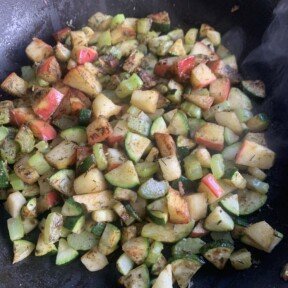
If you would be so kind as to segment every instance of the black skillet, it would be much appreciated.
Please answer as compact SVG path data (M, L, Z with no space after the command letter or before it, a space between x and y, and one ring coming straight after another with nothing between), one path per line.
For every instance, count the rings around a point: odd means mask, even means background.
M281 268L288 260L288 212L288 191L287 187L288 161L288 76L288 12L288 0L282 1L276 12L274 22L270 25L273 18L272 13L277 1L253 0L226 1L222 0L180 0L176 1L160 0L59 0L0 0L0 82L12 71L19 70L21 65L28 63L23 51L34 35L52 43L50 35L56 30L65 26L70 19L75 27L81 27L94 12L99 11L115 14L121 12L126 15L139 17L154 12L165 10L169 12L175 26L187 27L205 22L209 23L221 32L226 34L224 38L225 42L238 56L240 60L245 60L241 70L245 75L264 79L268 90L268 99L258 105L258 109L267 112L272 120L271 126L267 136L269 144L278 154L277 162L269 174L270 189L268 205L259 213L251 218L252 220L265 219L278 230L284 233L286 237L278 247L270 254L253 251L256 259L252 269L242 272L236 272L229 268L219 272L208 264L195 276L193 288L283 288L288 286L279 276ZM89 272L82 267L79 260L64 267L57 267L54 263L54 257L43 258L31 257L24 261L12 266L12 246L8 239L6 225L7 215L1 205L0 213L0 287L10 288L23 287L31 288L66 287L99 287L103 288L116 287L116 283L119 276L115 268L115 256L111 258L111 264L102 271L95 273ZM269 26L270 33L266 33L264 44L245 59L249 52L259 45L264 32Z

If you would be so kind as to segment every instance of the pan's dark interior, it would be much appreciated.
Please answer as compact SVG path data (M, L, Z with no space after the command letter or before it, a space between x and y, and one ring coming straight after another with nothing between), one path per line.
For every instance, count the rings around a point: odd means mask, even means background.
M74 26L79 27L84 24L90 15L97 11L106 12L112 14L122 12L129 16L143 16L149 13L164 10L169 11L174 25L186 27L207 22L226 35L224 39L226 43L243 60L256 47L260 45L262 36L272 19L272 12L277 1L256 0L250 1L241 0L237 1L211 0L183 0L179 1L159 0L87 0L83 1L67 0L17 0L12 2L8 0L2 0L0 7L0 52L1 56L0 65L0 82L11 71L18 70L20 66L28 62L23 51L34 35L51 42L50 36L52 32L64 26L71 19ZM285 178L287 169L288 155L285 150L288 145L288 102L285 98L287 91L287 52L288 40L284 30L279 28L279 23L287 28L287 8L284 0L278 10L279 18L274 24L278 33L271 33L265 36L267 46L263 46L246 59L242 68L246 75L253 77L261 77L265 81L268 91L268 99L258 105L258 109L266 111L272 120L272 124L267 135L269 144L278 154L276 165L269 173L270 192L268 205L259 213L253 216L252 220L266 219L270 224L286 236L280 245L270 254L266 254L252 250L257 261L253 268L244 272L236 272L228 267L223 271L218 271L207 264L195 277L193 287L202 288L231 287L238 288L243 287L250 288L279 288L288 286L279 277L280 269L288 260L287 256L288 242L287 237L288 222L287 218L288 200L288 191ZM95 273L89 272L82 267L79 260L65 267L56 267L54 263L54 257L42 258L31 257L24 261L12 266L12 246L7 237L6 222L6 215L1 205L0 230L0 287L47 287L116 287L117 276L115 265L111 264L102 271ZM231 14L231 8L238 4L239 10ZM277 46L283 49L272 49ZM116 259L112 255L111 262Z

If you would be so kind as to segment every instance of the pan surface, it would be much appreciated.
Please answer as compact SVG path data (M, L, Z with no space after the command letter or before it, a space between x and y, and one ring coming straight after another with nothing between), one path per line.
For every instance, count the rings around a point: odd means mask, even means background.
M187 27L205 22L212 25L218 30L226 35L224 39L231 48L243 60L251 50L260 44L261 38L272 18L272 12L275 2L262 0L257 1L191 0L171 1L165 0L93 0L89 1L65 0L2 0L0 8L0 56L0 82L12 71L19 71L20 67L28 62L24 52L32 37L36 36L52 43L51 33L64 26L69 22L78 28L85 23L90 15L98 11L105 12L109 14L123 13L128 16L144 16L150 13L165 10L170 13L174 26ZM287 80L284 75L280 76L273 82L274 71L272 66L248 57L244 67L246 75L264 78L268 89L268 99L258 108L268 113L272 120L271 128L267 134L269 145L279 154L275 166L269 173L269 180L270 188L268 205L259 213L251 219L255 221L265 219L278 230L287 235L288 227L287 213L288 207L288 191L287 187L288 155L285 151L288 146L288 119ZM115 262L117 255L109 258L111 264L101 271L96 273L86 271L78 260L67 266L61 267L54 266L55 257L47 257L41 258L33 256L26 260L12 266L12 246L7 236L6 221L8 215L4 212L3 206L0 206L0 287L7 288L21 287L26 288L37 287L46 288L59 287L63 288L74 287L116 287L116 283L119 276L116 271ZM256 261L252 269L242 272L237 272L229 268L221 272L207 265L195 276L193 287L204 288L283 288L288 286L279 277L280 269L288 260L288 242L285 237L281 244L270 254L253 251ZM283 58L274 55L280 66L287 72L288 63L287 56ZM231 9L238 6L238 10L231 14ZM287 40L283 45L288 44Z

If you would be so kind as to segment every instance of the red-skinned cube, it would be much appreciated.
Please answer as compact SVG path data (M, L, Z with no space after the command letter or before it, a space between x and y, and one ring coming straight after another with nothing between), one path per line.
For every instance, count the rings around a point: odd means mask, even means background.
M201 180L202 183L207 186L212 193L218 198L220 198L223 194L224 192L222 188L218 183L213 175L214 174L208 173L210 174L205 175Z
M32 109L31 108L23 107L18 107L20 108L15 108L10 111L11 122L15 125L20 126L34 119L36 119L36 117Z
M38 119L34 119L29 122L29 127L32 131L34 136L39 139L42 140L46 141L53 140L55 137L56 139L57 134L56 130L48 123L42 120Z
M219 78L210 84L210 89L209 87L210 92L210 96L214 98L214 103L217 104L223 102L228 99L228 98L230 91L230 86L231 86L229 78L225 78Z
M195 67L195 57L191 55L187 57L182 57L178 60L175 62L173 72L175 73L176 79L180 82L185 82L189 81L192 69Z
M66 40L67 36L70 34L71 30L69 27L66 27L54 33L53 36L56 42L64 42L62 41Z
M79 65L80 65L84 64L88 62L92 62L96 60L98 55L96 50L93 49L88 47L84 47L80 49L76 52L76 60Z
M81 106L83 106L83 108L90 108L91 106L91 100L82 92L78 90L73 88L69 88L67 92L61 102L59 106L53 115L53 118L60 118L63 114L68 115L70 115L77 114L78 110L77 109L79 102L75 99L71 101L71 98L76 98L80 100ZM74 108L73 106L72 108L73 104L75 104ZM77 103L73 103L73 102L77 102Z
M40 118L46 121L51 117L58 107L62 100L64 96L63 94L54 88L51 88L47 94L33 104L32 108L36 115Z
M60 66L55 56L52 56L42 61L37 70L37 76L42 79L49 83L54 83L58 81L61 77L61 71Z
M154 70L155 75L156 75L163 78L168 77L170 77L172 73L174 63L177 61L178 57L170 57L168 58L162 59L155 65Z

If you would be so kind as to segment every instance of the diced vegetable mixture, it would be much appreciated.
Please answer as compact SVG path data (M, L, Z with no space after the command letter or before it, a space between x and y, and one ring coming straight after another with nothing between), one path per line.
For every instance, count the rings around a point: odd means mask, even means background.
M87 26L75 31L67 27L53 34L56 43L54 47L35 37L25 50L32 64L21 68L21 77L13 72L1 83L1 88L15 98L0 102L0 178L1 198L10 217L7 223L10 238L14 248L14 263L19 262L33 253L37 256L56 254L55 265L64 265L78 258L89 271L99 271L109 264L107 257L119 248L123 253L117 261L117 269L122 275L119 281L126 288L138 287L171 288L175 279L180 288L186 288L194 274L206 263L211 262L217 269L223 269L228 262L239 271L252 266L251 254L242 244L270 253L284 236L265 221L250 223L247 216L258 211L266 202L270 184L265 182L266 170L272 167L276 154L267 147L264 135L270 121L264 113L253 115L251 97L265 98L265 87L262 81L243 80L238 72L236 57L221 44L221 34L208 24L187 30L171 28L168 12L156 13L140 19L126 17L122 14L111 16L98 12L89 18ZM40 231L37 243L27 241L26 235L35 230ZM167 245L169 253L162 253Z

